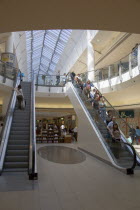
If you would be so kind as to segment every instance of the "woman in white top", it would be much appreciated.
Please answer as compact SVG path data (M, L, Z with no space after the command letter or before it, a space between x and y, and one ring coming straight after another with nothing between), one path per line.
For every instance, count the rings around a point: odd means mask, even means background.
M22 85L18 85L17 89L16 87L15 90L17 94L18 108L18 109L22 109L22 104L24 97L23 96L23 92L21 86Z
M104 100L103 97L101 97L99 102L99 106L100 114L102 119L106 124L106 105Z

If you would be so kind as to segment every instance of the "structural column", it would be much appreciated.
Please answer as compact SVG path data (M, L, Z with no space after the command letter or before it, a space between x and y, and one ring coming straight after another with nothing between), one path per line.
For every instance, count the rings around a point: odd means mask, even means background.
M5 53L2 53L1 56L1 60L9 65L14 67L15 65L15 54L13 52L13 37L12 33L11 33L6 42Z
M90 81L95 81L95 77L94 66L94 50L93 46L91 42L91 37L90 30L87 30L87 79L92 80Z
M13 53L13 38L12 33L11 33L6 42L5 51L7 53Z
M140 45L138 45L138 69L140 73Z

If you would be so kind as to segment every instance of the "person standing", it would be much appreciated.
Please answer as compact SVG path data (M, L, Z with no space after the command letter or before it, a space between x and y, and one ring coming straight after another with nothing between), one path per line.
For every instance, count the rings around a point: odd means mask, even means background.
M136 126L136 143L139 144L140 136L140 130L139 126Z
M74 137L77 142L78 131L78 128L76 126L73 130L74 134Z
M16 91L18 104L18 109L22 109L22 104L24 99L23 94L22 88L21 85L18 85L18 87L14 89Z
M106 105L103 97L101 97L99 103L99 109L101 117L105 124L106 122Z
M77 78L81 81L82 81L82 79L80 75L81 74L78 74L74 77Z
M116 158L119 159L120 157L120 147L123 147L123 145L121 141L121 134L117 124L115 123L113 124L112 133L112 137L115 143L116 142L117 143L118 141L118 146L113 148L113 152Z
M73 83L74 83L75 75L77 75L73 72L72 71L70 75L72 82Z
M61 135L64 135L65 131L65 125L63 123L60 128L61 130Z
M133 145L135 139L136 133L136 131L134 127L133 126L132 124L129 130L129 134L131 138L132 142Z
M96 92L96 89L94 89L90 91L90 95L91 101L93 99L94 100Z
M60 71L58 71L56 75L56 85L59 85L60 81Z
M116 123L116 118L113 116L111 121L108 123L107 127L111 135L112 137L113 135L113 125L118 123Z
M107 126L112 120L113 114L112 115L112 110L108 110L107 112L106 121Z
M91 87L95 87L94 86L90 81L89 79L86 83L85 85L84 83L84 90L83 88L84 94L88 99L90 96Z
M94 100L92 102L93 109L95 110L95 120L97 124L99 120L99 103L97 95Z
M65 74L61 77L62 81L62 84L65 85L66 83L66 78L67 80L66 73L63 73Z
M0 138L1 136L2 129L3 127L3 123L0 123Z

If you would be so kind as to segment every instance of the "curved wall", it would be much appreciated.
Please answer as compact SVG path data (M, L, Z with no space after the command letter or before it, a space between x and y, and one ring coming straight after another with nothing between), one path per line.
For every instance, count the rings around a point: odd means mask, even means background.
M69 1L59 0L60 1L52 0L43 0L39 1L31 0L23 0L25 1L13 0L9 1L7 0L3 0L0 4L1 8L0 17L0 32L17 31L53 29L96 29L103 30L122 31L134 33L140 33L140 28L137 23L140 18L140 2L137 0L129 0L125 1L119 0L115 1L109 0L95 0L89 1L73 0Z

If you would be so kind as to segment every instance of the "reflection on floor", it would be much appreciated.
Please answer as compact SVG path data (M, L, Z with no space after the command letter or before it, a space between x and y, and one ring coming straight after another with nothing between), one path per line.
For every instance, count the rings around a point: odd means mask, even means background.
M128 176L113 168L99 161L88 155L86 155L86 159L84 162L76 164L62 164L54 163L42 158L38 154L38 167L39 177L38 181L29 181L27 175L17 174L3 174L0 178L0 209L3 210L119 210L140 210L140 171L136 171L134 176ZM69 144L69 148L70 147L76 148L76 144ZM38 149L43 146L41 144L37 145Z
M53 146L48 146L42 147L38 149L38 154L45 159L46 159L53 162L57 163L66 164L75 164L80 163L86 160L86 155L81 152L75 149L64 146L59 146L51 145Z

